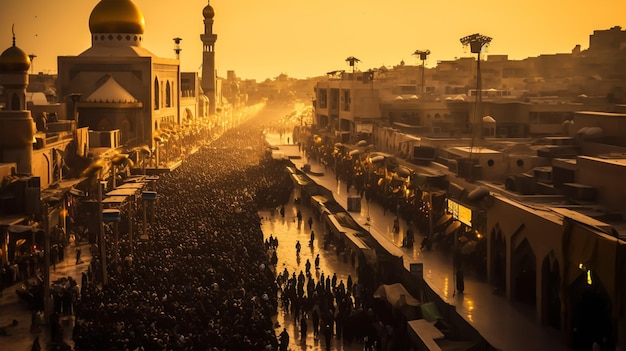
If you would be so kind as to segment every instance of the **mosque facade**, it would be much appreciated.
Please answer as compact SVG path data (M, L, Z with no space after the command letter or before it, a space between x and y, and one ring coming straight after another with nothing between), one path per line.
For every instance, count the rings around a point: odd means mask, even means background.
M58 92L60 97L79 96L74 106L68 100L68 109L75 109L67 115L76 114L77 128L87 127L90 131L103 132L120 131L113 135L120 145L129 146L147 146L153 148L159 139L157 136L165 129L170 130L185 123L187 119L194 118L193 113L199 111L205 116L215 112L215 98L206 99L200 92L193 95L198 96L197 103L204 106L190 109L188 103L181 103L181 81L180 60L158 57L142 46L145 27L145 19L140 9L130 0L101 0L93 9L89 18L89 26L92 42L91 47L77 56L62 56L58 58ZM202 68L213 67L209 72L214 72L214 52L211 44L211 51L203 54L212 64L205 62ZM212 8L208 6L202 11L206 21L212 22ZM207 85L209 93L215 94L215 78ZM211 108L203 107L210 104Z

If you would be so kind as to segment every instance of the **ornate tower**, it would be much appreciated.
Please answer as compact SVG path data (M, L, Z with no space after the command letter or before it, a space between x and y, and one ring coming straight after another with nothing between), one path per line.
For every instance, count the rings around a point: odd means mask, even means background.
M217 35L213 33L213 19L215 14L213 9L210 5L210 1L203 10L205 29L205 33L200 35L200 37L203 43L203 54L202 75L201 86L205 94L209 99L209 114L215 114L216 108L216 80L215 57L215 43L217 39Z
M4 88L4 108L0 113L0 163L16 162L17 166L17 172L23 174L32 174L32 154L35 126L30 111L26 110L26 89L28 85L28 72L30 65L30 59L26 53L15 45L15 36L13 36L13 45L0 55L0 83Z

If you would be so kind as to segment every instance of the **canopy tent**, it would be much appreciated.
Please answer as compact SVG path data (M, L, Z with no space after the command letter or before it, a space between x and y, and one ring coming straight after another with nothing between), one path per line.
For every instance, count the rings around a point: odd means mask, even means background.
M419 307L421 304L421 302L412 296L401 283L396 283L389 285L381 285L375 290L373 297L381 299L386 299L393 307L399 308L407 305L410 306Z
M446 229L445 234L448 235L452 234L454 232L461 226L461 222L460 222L456 220L451 223L450 223Z

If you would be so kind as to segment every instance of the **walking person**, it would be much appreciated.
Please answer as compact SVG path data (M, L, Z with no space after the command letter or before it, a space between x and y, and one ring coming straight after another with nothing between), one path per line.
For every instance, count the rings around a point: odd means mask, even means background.
M81 249L80 247L76 247L76 259L75 264L77 265L81 263L82 263L81 256Z
M318 306L317 305L313 308L312 315L312 320L314 337L317 338L319 334L319 326L320 318Z
M312 229L313 220L312 217L309 217L308 221L309 229Z
M310 246L313 246L314 241L315 237L315 235L314 231L311 231L310 238Z
M289 340L289 335L285 327L282 332L280 334L280 339L279 337L280 343L280 351L286 351L288 350Z
M306 340L306 336L308 328L307 321L306 313L303 313L301 318L300 321L300 333L301 341L303 344Z
M326 324L323 330L323 332L325 340L325 347L326 351L331 351L331 345L330 345L332 337L332 329L330 325L328 324Z
M320 268L320 259L319 254L317 254L315 260L315 266L316 270L319 270Z

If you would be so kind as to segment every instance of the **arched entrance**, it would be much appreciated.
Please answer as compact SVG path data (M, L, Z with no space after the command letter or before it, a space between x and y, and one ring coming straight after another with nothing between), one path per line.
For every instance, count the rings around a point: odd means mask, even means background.
M604 288L598 278L594 276L591 270L580 275L569 287L568 292L571 309L571 333L572 349L577 350L590 350L594 342L602 343L603 349L610 350L615 349L615 342L614 337L616 332L613 326L611 314L611 302Z
M525 239L517 246L512 255L511 275L512 277L512 295L515 300L532 305L536 305L536 257L527 239Z
M497 223L491 232L491 275L491 282L495 289L496 293L504 295L506 291L506 241L498 224Z
M561 304L560 291L561 283L560 266L554 255L553 251L543 260L542 267L542 298L543 322L544 323L553 327L559 331L561 327Z

